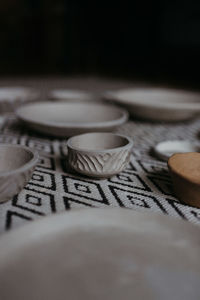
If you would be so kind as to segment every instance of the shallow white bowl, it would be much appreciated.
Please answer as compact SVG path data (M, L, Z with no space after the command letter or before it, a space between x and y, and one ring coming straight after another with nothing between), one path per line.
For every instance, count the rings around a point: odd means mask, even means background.
M128 137L111 133L102 133L91 133L75 136L69 139L67 143L68 149L68 161L70 166L76 171L85 175L95 177L109 177L122 171L127 165L129 163L131 151L133 146L133 141Z
M90 208L73 210L60 214L54 214L29 223L0 237L0 271L1 285L0 296L2 300L37 300L41 299L56 300L67 299L86 300L162 300L167 299L198 300L200 292L200 265L199 261L200 245L199 227L185 221L156 213L142 213L130 209L114 208Z
M157 144L154 148L154 152L156 156L160 159L164 161L168 161L168 160L173 154L178 153L196 152L200 152L200 144L186 140L170 140L162 142L161 142Z
M119 104L124 106L128 110L131 115L142 119L146 119L154 121L178 121L190 118L200 113L200 93L192 92L181 90L162 88L136 88L134 89L127 89L111 92L104 93L103 98L109 100L111 100Z
M0 113L12 112L13 111L20 105L28 101L29 102L35 100L39 97L39 92L31 88L25 87L0 87Z
M55 100L59 100L75 102L80 102L84 101L88 102L89 101L93 101L94 97L95 96L90 93L85 91L76 90L64 89L57 89L50 91L49 96L50 99Z
M16 112L19 119L24 122L33 129L45 134L58 136L63 137L73 136L74 135L87 132L102 131L111 131L126 122L128 118L128 113L124 110L115 106L108 105L104 104L80 103L68 103L60 102L54 103L50 102L43 102L24 105L24 106L19 108Z
M15 194L19 193L21 189L25 186L30 179L36 165L38 161L38 153L25 146L6 144L0 144L0 202L6 201L12 198Z

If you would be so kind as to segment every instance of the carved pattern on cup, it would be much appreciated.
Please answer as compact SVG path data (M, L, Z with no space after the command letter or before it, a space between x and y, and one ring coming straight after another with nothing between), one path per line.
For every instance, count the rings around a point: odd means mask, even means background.
M119 172L123 170L125 168L129 161L130 155L130 150L127 150L127 149L115 152L99 154L92 154L80 153L72 151L69 148L69 151L68 156L70 165L75 169L79 171L86 172L88 172L96 174L103 174Z

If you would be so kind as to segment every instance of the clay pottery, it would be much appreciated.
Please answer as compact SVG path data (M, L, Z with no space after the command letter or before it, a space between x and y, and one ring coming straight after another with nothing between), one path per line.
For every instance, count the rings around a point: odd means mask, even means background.
M31 222L0 237L0 275L1 281L0 298L4 300L20 300L24 299L33 300L47 299L52 300L74 299L79 300L128 300L139 299L148 300L181 299L199 300L200 290L200 265L199 261L200 245L199 227L184 221L158 214L137 212L129 209L115 208L90 208L76 210L44 217L39 220Z
M200 114L200 93L181 90L172 89L164 88L135 88L133 89L125 89L117 91L111 92L107 92L103 94L103 98L123 106L127 109L131 116L143 119L154 121L179 121L194 117Z
M128 137L111 133L89 133L86 134L75 136L69 139L67 143L68 151L68 161L70 166L76 171L85 175L95 177L109 177L120 172L125 169L130 159L131 152L133 145L133 141Z
M190 152L192 153L177 153L170 157L168 164L169 170L171 174L175 192L180 201L182 201L190 205L195 206L200 208L200 153Z
M155 154L160 160L167 161L173 154L178 153L197 152L199 152L200 150L200 144L198 143L187 140L167 140L169 141L164 141L157 144L154 148L154 152Z
M6 113L15 111L16 108L25 103L28 102L36 100L39 96L39 92L33 89L34 88L22 87L0 87L0 113Z
M91 102L95 99L95 95L94 95L91 93L84 91L77 90L63 89L56 89L49 92L49 99L54 100L64 101L75 102Z
M43 102L24 105L24 106L19 108L16 112L16 114L20 120L24 122L27 126L44 134L52 135L62 137L67 137L87 132L104 131L111 131L118 127L126 122L128 118L128 114L125 110L115 106L103 104L83 103L77 103L59 102L53 103L51 101L47 102Z
M17 195L29 181L33 172L38 161L38 154L34 151L27 147L22 146L18 145L4 144L0 144L0 202L4 202L12 198L16 193Z

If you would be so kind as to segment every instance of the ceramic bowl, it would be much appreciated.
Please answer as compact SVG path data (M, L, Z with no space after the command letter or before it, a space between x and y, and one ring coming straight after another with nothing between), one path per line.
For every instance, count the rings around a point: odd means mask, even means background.
M87 132L104 131L111 131L126 122L128 118L128 113L124 110L118 107L113 106L104 104L82 103L75 103L61 102L53 103L50 101L48 102L43 102L24 105L24 106L19 108L16 112L18 118L31 128L45 134L63 137L67 137Z
M16 194L20 192L30 179L36 165L38 161L38 153L24 146L7 144L0 144L0 202L4 202L12 198Z
M195 116L200 113L200 94L196 92L192 92L181 90L162 88L136 88L134 89L126 89L113 92L108 92L103 94L103 98L119 104L125 107L129 112L131 116L143 119L154 121L179 121L187 119Z
M200 143L193 142L188 140L167 140L169 141L164 141L157 144L154 148L154 152L156 156L160 159L164 161L168 161L168 160L173 154L178 153L196 152L200 152Z
M200 292L200 266L199 259L200 247L199 226L179 219L152 212L139 212L132 209L115 208L96 208L74 209L67 212L53 214L40 219L35 222L31 222L15 230L11 230L0 237L0 273L1 283L0 296L2 300L61 300L65 299L74 300L170 300L198 300ZM116 192L122 196L127 194L117 189Z
M179 153L172 155L168 161L168 166L172 179L175 193L179 200L190 205L200 208L200 153L191 152L189 153Z
M68 149L68 161L70 166L76 171L85 175L95 177L109 177L122 171L127 165L129 163L131 151L133 146L133 141L128 137L121 135L114 134L110 133L89 133L75 136L69 139L67 143Z
M80 102L87 101L85 102L92 101L93 101L95 97L93 94L85 91L76 90L64 89L56 89L51 91L50 91L49 95L49 99L56 100L68 101L75 102Z
M23 87L0 87L0 113L3 113L12 112L19 106L24 103L28 101L28 102L36 100L39 96L39 92L31 88Z

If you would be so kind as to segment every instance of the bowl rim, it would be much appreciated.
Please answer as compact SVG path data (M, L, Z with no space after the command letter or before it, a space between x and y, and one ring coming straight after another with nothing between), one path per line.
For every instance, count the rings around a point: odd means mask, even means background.
M1 172L0 173L0 178L11 175L17 174L23 172L24 172L29 169L36 165L39 159L39 154L34 148L34 150L26 146L24 146L16 144L0 143L0 148L3 147L8 147L22 149L32 154L33 156L29 161L20 167L9 171Z
M159 92L173 92L178 94L182 94L193 95L197 97L199 96L199 101L200 99L200 92L198 91L187 90L174 88L160 87L133 87L131 88L127 88L116 90L111 90L105 91L102 95L103 99L112 101L112 102L124 105L136 106L147 109L147 108L160 109L164 110L173 109L177 111L188 111L195 112L195 109L196 110L200 111L200 100L198 104L198 102L187 102L189 103L182 101L166 102L162 101L160 104L158 101L154 101L146 99L143 101L138 101L137 96L134 96L135 91L136 92L141 92L141 93L145 91L150 93L154 91ZM131 99L124 99L122 92L130 92L132 91L133 92L133 98Z
M26 99L26 101L31 100L37 99L40 95L40 91L38 89L28 86L1 86L0 89L0 96L1 102L6 101L15 101L19 99L22 100ZM3 90L5 93L4 97L3 95L2 97L1 93Z
M166 152L162 149L163 145L164 147L170 145L168 146L173 146L174 144L178 144L183 147L185 146L183 145L192 145L194 148L194 151L192 152L197 152L195 149L195 148L199 148L200 150L200 143L195 141L192 141L188 139L176 139L172 140L164 140L160 142L157 143L153 148L154 154L159 158L162 160L167 162L168 160L173 154L170 155L166 154ZM186 152L181 152L181 150L177 152L174 152L174 154L177 153L188 153ZM193 151L189 151L187 152L191 152Z
M22 106L16 109L15 113L19 119L25 122L26 122L41 126L46 126L60 128L65 128L67 127L68 129L73 128L92 128L90 127L101 128L108 127L119 126L125 123L128 119L129 116L128 111L115 105L112 105L100 103L87 103L67 102L59 101L55 103L51 101L40 101L42 102L29 103ZM25 108L30 107L38 106L39 105L44 105L57 106L61 105L66 106L66 107L71 105L79 107L80 105L84 106L88 105L89 106L96 106L96 107L100 106L109 107L116 110L116 111L120 112L121 116L115 119L110 121L92 122L82 122L78 123L74 122L60 122L41 120L36 120L33 118L24 116L22 112Z
M91 99L93 95L93 93L85 90L81 90L64 88L57 88L49 91L48 96L51 99L60 100L64 99L68 99L69 98L69 94L73 95L72 98L72 102L77 95L79 99ZM61 96L58 95L63 93L64 95L66 92L66 96L63 95Z
M199 183L199 179L190 179L192 178L187 176L189 175L186 175L186 176L180 173L180 171L179 171L172 166L171 165L171 161L172 157L176 156L177 155L187 155L194 154L199 156L200 158L200 153L198 152L188 152L186 153L176 153L171 156L168 160L167 164L169 171L170 171L172 176L176 176L182 179L183 180L188 182L194 185L195 185L199 186L200 182Z
M105 153L116 152L121 150L130 149L132 148L134 144L133 140L129 137L125 135L109 132L93 132L89 133L86 133L78 135L71 137L67 140L67 147L71 149L73 151L77 151L83 153ZM128 142L126 145L118 147L105 149L85 149L77 147L72 146L72 140L77 137L87 135L94 135L94 134L98 135L99 134L106 134L123 138Z

